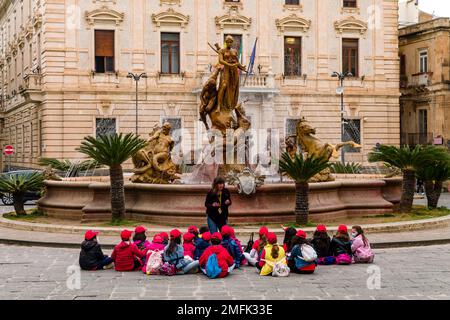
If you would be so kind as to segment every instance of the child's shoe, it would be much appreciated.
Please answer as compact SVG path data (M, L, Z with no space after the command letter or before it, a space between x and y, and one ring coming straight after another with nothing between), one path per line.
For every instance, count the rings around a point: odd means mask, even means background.
M111 263L103 267L103 271L104 270L112 269L114 267L114 263Z

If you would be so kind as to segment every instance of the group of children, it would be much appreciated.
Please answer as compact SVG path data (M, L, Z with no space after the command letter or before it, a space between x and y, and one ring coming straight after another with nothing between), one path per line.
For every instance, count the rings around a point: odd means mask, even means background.
M97 238L98 232L92 231L87 231L81 249L79 261L80 267L84 270L100 270L114 267L116 271L129 271L140 270L147 274L157 274L168 275L196 273L200 271L211 278L224 278L234 269L246 265L255 266L261 275L286 276L291 272L306 274L313 273L318 265L362 263L372 263L374 259L374 254L361 226L354 226L349 234L346 225L339 226L337 234L330 238L324 225L318 225L312 239L308 239L304 231L293 228L283 228L285 233L283 244L279 244L275 233L269 232L268 227L262 227L259 231L259 238L254 242L250 240L245 250L235 235L234 229L226 225L221 228L220 232L210 233L208 227L202 227L198 230L195 226L189 227L186 233L182 234L178 229L174 229L168 234L164 232L153 236L152 242L147 239L145 227L140 226L136 228L134 232L127 230L121 231L121 241L114 249L110 257L104 255Z

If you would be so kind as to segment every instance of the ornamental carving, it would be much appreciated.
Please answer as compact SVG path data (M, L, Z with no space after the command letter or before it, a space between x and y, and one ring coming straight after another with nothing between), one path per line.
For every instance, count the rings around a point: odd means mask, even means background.
M158 28L162 26L162 25L177 26L184 28L188 25L190 18L190 17L177 12L174 9L170 8L166 11L164 11L157 14L152 14L152 20L153 22Z
M125 14L116 11L108 8L105 5L104 7L88 12L87 10L85 13L85 18L88 24L92 26L96 23L100 22L101 23L112 23L116 25L117 26L121 24L123 22Z
M252 19L239 14L237 6L231 6L227 14L215 18L215 23L218 30L223 30L226 28L236 29L237 28L242 30L247 31L251 25Z
M341 34L344 32L357 32L361 34L365 34L366 30L367 32L368 27L367 23L364 22L355 18L355 17L351 16L351 17L338 21L334 22L334 27L337 32Z
M311 20L309 20L299 17L294 13L289 16L282 19L278 19L276 20L276 24L277 28L280 33L284 32L285 30L294 31L307 32L309 29L311 25Z

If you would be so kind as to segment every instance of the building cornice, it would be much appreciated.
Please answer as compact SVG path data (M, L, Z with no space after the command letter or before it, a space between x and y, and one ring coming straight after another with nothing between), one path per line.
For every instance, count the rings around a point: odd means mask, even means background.
M438 18L432 20L404 27L399 29L399 37L406 37L419 34L424 34L432 32L441 31L450 31L450 18Z

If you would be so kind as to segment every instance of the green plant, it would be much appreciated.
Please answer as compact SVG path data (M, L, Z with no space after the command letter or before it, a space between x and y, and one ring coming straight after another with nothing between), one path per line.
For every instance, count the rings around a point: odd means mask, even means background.
M308 223L309 206L309 186L308 181L317 174L328 168L329 164L327 159L323 157L305 157L302 155L296 155L293 160L288 153L284 153L280 161L280 168L281 172L287 175L295 181L296 196L295 205L296 224L305 225Z
M416 181L416 172L419 168L424 167L434 162L448 158L448 152L443 148L432 146L422 146L418 145L412 149L408 146L397 147L395 146L381 145L378 149L374 149L368 156L368 160L371 162L383 162L393 167L395 167L401 170L403 175L402 194L400 205L400 212L410 212L412 207L414 196Z
M450 179L450 161L436 161L426 166L421 167L417 171L417 177L424 182L425 191L427 199L428 207L433 209L437 208L437 207L442 190L444 181Z
M17 215L25 215L26 213L24 206L25 201L24 200L25 193L29 191L40 191L43 187L43 178L42 173L38 172L22 172L24 173L4 174L0 175L0 191L6 193L10 193L13 197L13 203L14 209Z
M103 167L103 165L94 160L86 160L78 162L74 162L66 159L62 160L57 159L53 158L41 158L39 162L39 166L50 166L54 169L61 172L65 172L68 177L75 177L79 176L80 172L99 168Z
M333 162L335 163L331 163L330 168L332 173L341 174L361 174L362 165L358 163L353 163L355 162L343 164L340 162Z
M125 210L124 182L122 164L126 161L146 145L146 141L131 133L125 135L114 133L116 134L102 135L97 138L91 136L85 137L81 145L77 150L82 153L88 156L100 164L109 167L110 175L111 193L111 208L113 220L119 220L123 218Z

